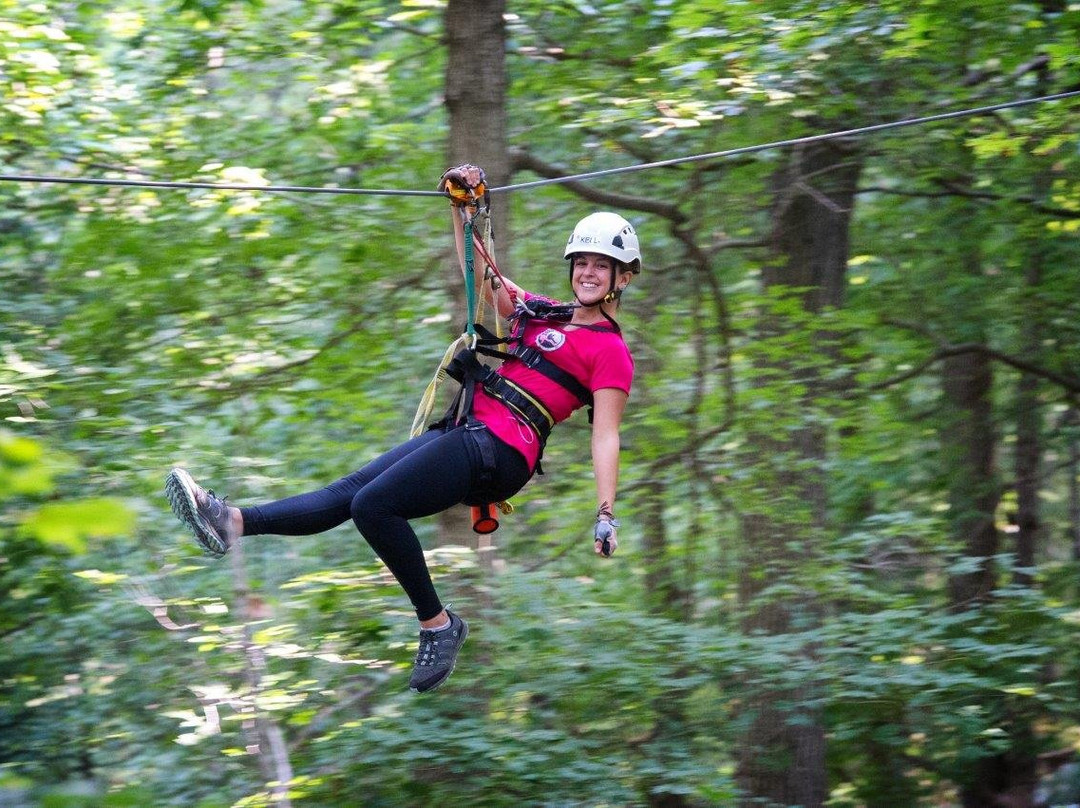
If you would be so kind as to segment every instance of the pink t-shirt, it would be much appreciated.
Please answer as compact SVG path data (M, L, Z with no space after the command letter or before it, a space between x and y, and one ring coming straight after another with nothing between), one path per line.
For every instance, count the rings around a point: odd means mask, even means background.
M548 360L572 375L592 392L606 388L619 389L629 394L634 372L633 359L621 335L605 323L587 328L552 321L527 319L521 343L541 349ZM473 416L489 427L492 433L521 453L528 462L530 469L535 467L540 453L539 439L533 430L500 401L490 396L478 385L474 395ZM569 390L516 359L509 359L499 369L497 373L518 384L542 402L558 424L583 405Z

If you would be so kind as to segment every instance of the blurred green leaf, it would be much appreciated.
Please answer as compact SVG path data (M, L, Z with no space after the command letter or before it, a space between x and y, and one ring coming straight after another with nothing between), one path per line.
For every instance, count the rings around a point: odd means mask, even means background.
M86 540L92 538L116 538L128 536L135 527L135 515L123 501L112 498L93 498L70 501L48 503L29 512L21 522L21 528L24 533L46 543L80 554L85 553L87 549Z

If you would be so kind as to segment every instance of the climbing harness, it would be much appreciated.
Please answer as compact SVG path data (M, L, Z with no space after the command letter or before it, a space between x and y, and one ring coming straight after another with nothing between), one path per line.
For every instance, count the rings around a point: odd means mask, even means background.
M512 325L509 335L503 335L501 319L495 314L495 333L483 325L483 306L488 287L495 293L505 282L492 256L489 196L483 183L467 188L459 187L460 174L452 175L453 169L443 176L438 187L450 197L456 215L461 215L463 231L462 269L466 295L466 324L463 332L447 349L434 376L425 391L413 422L411 435L419 435L428 423L439 387L448 377L458 383L458 388L444 416L426 428L448 429L463 424L480 452L483 468L482 477L494 473L494 440L485 425L472 417L473 402L477 386L507 407L519 421L530 428L538 439L541 457L547 438L556 422L555 417L543 402L525 387L498 373L495 368L481 361L481 356L504 361L515 359L562 387L588 408L591 423L593 402L591 391L571 374L550 360L539 349L522 344L526 323L530 320L569 321L580 304L559 304L541 299L521 300L510 290L515 309L509 318ZM496 506L506 513L513 511L509 503L473 503L473 530L482 534L493 532L500 525L493 512ZM478 291L476 267L477 253L485 265L481 287ZM543 474L538 457L537 472ZM635 235L632 249L638 249Z
M575 306L555 304L535 300L528 303L519 300L511 317L513 328L508 336L492 332L477 320L470 318L464 334L452 344L429 387L431 392L425 392L424 412L419 412L414 422L414 435L420 432L430 413L430 406L439 382L451 378L459 384L458 390L446 413L436 424L445 428L470 421L476 385L482 387L487 394L503 403L536 434L542 448L555 423L555 417L538 397L523 386L499 374L495 368L482 362L481 356L503 361L516 359L570 392L582 405L588 407L592 418L593 397L589 389L573 376L546 357L539 349L521 344L527 319L549 319L559 322L568 322ZM467 300L470 310L478 309L477 295L468 293L471 275L471 257L465 251Z
M439 190L446 192L462 220L464 238L462 267L466 294L466 323L464 333L449 346L437 371L423 397L412 426L411 436L420 435L428 421L439 384L448 377L460 384L456 396L438 425L445 427L467 422L471 415L475 386L480 384L488 394L502 402L535 432L543 445L555 423L555 418L541 401L525 388L497 373L494 368L480 361L480 355L499 360L517 359L566 389L584 406L592 407L592 393L575 378L537 350L520 343L526 319L548 319L565 322L573 316L574 304L555 304L542 300L522 301L512 294L515 310L509 319L513 325L511 335L503 336L501 319L495 314L496 332L492 332L482 324L485 287L490 284L493 293L505 283L493 257L489 197L483 181L471 188L462 188L459 170L451 168L440 181ZM485 262L483 287L477 291L475 266L476 252ZM632 253L637 256L637 239L633 235ZM475 225L480 221L481 237L477 238ZM617 217L624 227L631 227L621 217ZM507 350L497 348L505 343Z
M452 168L440 179L438 190L450 198L456 215L461 216L463 233L462 266L466 300L466 323L463 333L449 345L433 377L425 390L412 424L411 435L415 437L426 429L447 429L464 424L468 436L472 439L481 459L481 482L490 483L495 471L495 452L494 439L483 424L471 417L476 380L493 370L479 362L476 355L481 341L502 342L501 328L496 315L496 335L482 325L486 289L490 286L494 293L502 279L491 256L492 244L489 197L483 181L470 187ZM507 502L470 504L473 530L480 535L490 534L499 527L496 509L508 515L514 508ZM428 424L440 386L448 378L454 379L459 385L453 400L441 419L432 424ZM478 252L485 263L484 277L480 289L476 288L475 261ZM477 238L477 222L481 234Z

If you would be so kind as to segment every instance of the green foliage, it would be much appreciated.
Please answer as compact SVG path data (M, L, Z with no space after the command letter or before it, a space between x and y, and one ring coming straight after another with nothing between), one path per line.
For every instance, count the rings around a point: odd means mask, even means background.
M1067 459L1078 435L1066 419L1080 356L1076 232L1080 200L1075 106L1063 102L884 135L858 144L863 171L853 217L844 309L808 312L801 289L760 285L778 259L770 249L782 151L591 182L599 193L616 192L644 238L646 270L629 290L620 320L639 364L623 437L620 555L604 564L591 555L588 426L577 417L557 431L544 457L549 473L516 498L489 568L465 550L432 553L440 588L474 626L455 678L433 699L403 693L414 640L406 602L349 525L318 538L247 540L235 566L198 560L158 493L165 470L180 461L241 504L322 485L399 441L453 328L454 267L444 214L431 200L4 183L0 234L0 639L0 799L40 805L274 805L266 727L281 731L291 766L294 805L724 805L736 802L735 765L762 692L791 700L791 719L824 723L832 805L944 805L990 755L1035 753L1076 743L1076 564L1070 564ZM148 2L61 5L0 0L0 159L7 173L429 189L444 167L440 3ZM511 143L573 172L694 154L1062 89L1077 82L1080 11L1025 2L670 2L519 3L508 14ZM1042 534L1033 588L1020 587L1004 531L995 593L979 609L949 609L948 578L980 567L953 536L938 431L942 405L934 351L975 340L1042 369ZM495 197L511 213L509 274L527 287L558 294L566 224L596 205L559 187ZM998 361L992 393L1002 478L1011 485L1017 367ZM782 532L779 558L746 543L747 517L765 517ZM749 631L748 615L786 609L786 630ZM795 480L812 480L827 492L823 522ZM649 576L658 565L669 575L674 602L659 601ZM794 448L803 436L820 436L824 452L812 458ZM439 527L420 523L423 541L436 544Z

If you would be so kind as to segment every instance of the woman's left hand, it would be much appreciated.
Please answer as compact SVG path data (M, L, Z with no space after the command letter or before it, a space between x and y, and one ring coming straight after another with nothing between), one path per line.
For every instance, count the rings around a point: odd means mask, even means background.
M595 523L594 532L594 548L596 553L605 557L611 557L618 547L617 530L618 522L600 515Z

